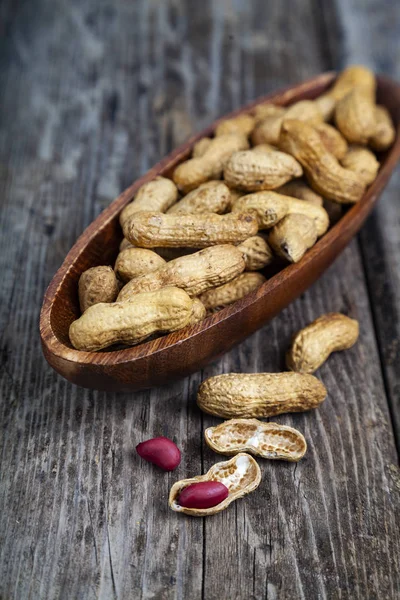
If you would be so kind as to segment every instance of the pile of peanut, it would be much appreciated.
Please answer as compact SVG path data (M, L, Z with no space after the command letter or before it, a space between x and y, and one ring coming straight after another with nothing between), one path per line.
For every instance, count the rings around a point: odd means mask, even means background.
M389 112L375 102L376 84L374 74L365 67L353 66L343 71L329 90L315 100L303 100L286 107L270 104L260 104L250 113L222 121L216 128L214 138L203 138L194 145L192 158L178 165L171 179L158 177L142 186L133 200L119 215L124 237L114 268L107 266L93 267L82 274L79 283L79 297L82 316L70 326L70 342L77 350L96 351L116 344L133 345L157 335L178 330L202 320L209 314L233 303L263 285L266 279L259 271L278 259L294 263L300 261L304 255L342 214L343 206L358 202L375 178L380 165L374 153L386 150L394 142L395 132Z

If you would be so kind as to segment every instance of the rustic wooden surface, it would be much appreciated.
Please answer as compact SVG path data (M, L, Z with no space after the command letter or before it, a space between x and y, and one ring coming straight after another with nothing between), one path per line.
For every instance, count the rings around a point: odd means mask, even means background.
M330 3L304 2L187 1L59 0L4 0L0 7L0 88L1 284L0 599L234 599L400 598L399 474L394 431L399 429L400 244L398 230L400 180L397 173L363 232L315 286L266 327L204 371L172 385L138 394L117 395L87 391L70 385L52 372L41 355L37 319L45 287L78 235L123 188L186 137L220 115L259 95L319 72L358 60L400 79L400 10L392 1L353 0ZM169 512L166 501L172 481L206 471L218 458L202 443L202 430L218 420L201 414L193 402L201 379L220 372L278 370L292 332L327 310L342 310L361 320L361 338L355 349L334 356L318 371L330 394L320 409L309 414L280 416L277 421L297 426L306 436L310 449L299 465L263 462L261 488L225 512L203 521ZM174 474L162 474L135 456L134 445L154 435L168 435L183 449L183 462Z

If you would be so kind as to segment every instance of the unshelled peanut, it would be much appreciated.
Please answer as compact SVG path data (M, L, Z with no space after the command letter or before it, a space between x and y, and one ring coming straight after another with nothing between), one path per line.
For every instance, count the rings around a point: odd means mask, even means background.
M273 261L273 254L266 240L260 234L249 238L237 246L243 253L246 266L245 271L256 271L262 269Z
M335 156L338 160L342 159L345 155L348 149L348 145L346 140L336 128L326 123L322 123L315 126L315 128L318 132L324 145L329 152Z
M286 120L282 127L280 142L285 151L293 155L303 167L312 188L326 198L341 203L354 203L360 200L365 190L365 183L358 174L341 166L337 160L325 147L317 131L306 123L294 120Z
M217 136L229 134L242 134L246 136L250 135L255 125L255 118L248 114L244 114L230 119L223 120L216 128L215 133L216 137Z
M357 341L359 333L359 325L357 321L339 313L329 313L318 318L312 323L297 333L293 338L291 347L286 356L286 362L289 369L302 373L313 373L325 362L332 352L339 351L351 348Z
M206 137L202 138L197 142L194 145L192 153L192 158L198 158L202 156L205 152L209 146L213 139Z
M320 124L323 120L323 116L318 106L314 101L308 100L304 100L296 103L285 109L283 115L273 115L268 116L255 127L252 136L252 141L254 145L265 144L279 145L280 134L282 123L287 119L295 119L303 121L313 125Z
M377 105L374 110L375 128L373 135L369 138L369 143L372 148L377 151L383 151L388 149L393 144L396 134L392 119L389 112L385 107Z
M209 516L217 513L228 507L232 502L256 489L261 481L261 471L253 457L245 453L239 453L228 461L221 462L212 466L206 474L177 482L171 487L169 498L169 505L172 510L193 516ZM217 482L228 489L228 495L224 494L218 495L218 491L208 485L205 489L197 488L191 489L190 502L186 502L186 495L185 490L200 483L206 483L215 486ZM210 494L215 502L207 503L206 498ZM184 500L182 505L178 502L181 496Z
M303 257L307 250L313 246L317 240L318 235L314 220L307 216L294 213L286 216L272 228L268 238L268 243L278 255L292 263L296 263Z
M245 272L228 282L220 286L210 289L199 296L199 298L204 306L208 311L213 312L229 305L241 299L258 288L267 280L262 274L257 272Z
M125 283L136 277L146 273L154 271L164 265L166 261L156 253L147 249L132 247L128 247L118 254L114 268L115 272L121 281Z
M225 165L233 153L238 151L247 149L249 146L246 135L240 134L227 134L213 138L204 153L199 157L190 159L177 166L173 174L173 179L179 190L186 193L196 188L207 181L220 178Z
M123 287L118 296L118 301L129 301L137 294L141 292L159 289L168 286L172 286L184 289L191 296L197 296L209 289L226 283L244 271L245 263L243 253L237 247L230 245L211 246L196 253L177 258L167 263L160 269L152 273L138 277L132 280Z
M188 325L192 316L193 301L183 289L169 287L157 291L138 294L128 302L101 303L93 305L86 310L81 317L72 323L69 330L70 341L76 350L89 351L97 351L119 342L130 345L141 342L154 333L175 331Z
M135 245L146 248L160 247L180 247L203 248L214 245L230 243L238 243L257 233L258 229L257 219L252 214L228 214L224 215L210 214L189 214L185 213L169 214L145 212L141 212L124 223L123 230L125 237Z
M323 206L323 199L321 195L317 193L303 180L294 180L287 183L276 190L280 194L296 198L310 203L317 206Z
M109 303L114 302L118 294L119 290L118 282L115 274L113 270L110 266L99 266L90 268L82 273L80 277L78 286L79 290L79 299L80 307L82 312L86 311L91 306L100 303Z
M120 220L121 226L134 214L140 211L145 211L164 212L178 200L178 191L174 183L169 179L159 176L140 187L135 196L133 201L124 208L120 215Z
M233 373L214 376L204 381L199 387L197 399L197 403L204 412L220 417L229 418L244 418L259 417L264 418L284 413L305 411L316 407L325 399L327 392L323 384L315 377L311 375L291 372L285 373L261 373L245 374Z
M367 185L371 184L376 178L380 165L372 151L362 146L351 145L348 151L341 161L342 166L357 173Z
M307 449L306 439L297 429L271 422L266 423L255 419L231 419L217 426L206 428L204 435L207 445L215 452L227 455L234 455L240 452L246 452L263 458L293 461L298 461L303 457Z
M369 94L365 93L364 88L357 88L351 91L338 102L335 111L335 121L339 130L348 142L358 144L367 144L368 140L373 136L376 127L375 122L375 105L373 100Z
M249 192L275 189L293 178L302 176L302 166L291 156L282 152L277 151L265 152L255 152L251 150L234 153L231 157L224 168L224 178L228 185L231 187Z
M197 213L215 213L220 214L225 212L231 201L231 196L230 191L226 184L221 181L211 181L203 184L194 190L190 192L168 210L166 214L188 213L192 214Z
M249 213L256 216L258 223L259 229L268 229L272 227L278 222L287 214L290 198L281 194L271 191L263 191L243 196L234 202L232 209L232 213Z

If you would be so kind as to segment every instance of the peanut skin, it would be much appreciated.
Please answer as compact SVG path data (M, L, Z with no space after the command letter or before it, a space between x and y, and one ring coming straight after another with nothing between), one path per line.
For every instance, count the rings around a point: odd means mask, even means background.
M302 174L302 166L291 156L282 152L276 151L257 153L251 150L238 152L233 154L227 163L224 170L224 178L229 186L249 192L275 189L295 177L300 177Z
M246 135L241 134L225 134L212 139L202 156L188 160L177 166L173 174L173 179L178 189L185 193L187 193L207 181L220 178L224 167L226 163L234 152L247 149L249 146Z
M128 303L115 302L110 304L102 303L89 307L82 316L71 324L69 331L70 341L76 350L89 351L97 351L119 342L132 345L142 341L154 333L175 331L188 325L192 317L193 307L193 300L181 289L171 287L153 292L139 294Z
M348 169L343 168L332 154L328 152L323 144L317 131L306 123L293 120L284 121L281 134L280 143L284 150L294 156L303 167L311 187L325 198L341 203L354 203L360 200L365 191L365 183L359 175Z
M208 248L201 251L172 260L160 269L152 273L135 278L123 287L118 296L118 301L129 301L139 292L154 290L169 286L182 288L191 296L198 296L209 289L226 283L244 271L245 265L243 254L237 247L230 245L221 245Z
M359 325L357 321L339 313L329 313L318 318L312 323L300 331L294 336L291 347L286 356L286 362L289 369L302 373L313 373L325 362L332 352L343 350L350 348L356 343L359 333Z
M90 268L81 274L78 285L79 291L79 299L80 307L82 312L86 311L89 307L98 303L109 303L114 302L118 294L119 290L118 282L115 274L112 268L108 266L100 266Z
M147 211L164 212L178 200L178 191L174 183L170 179L159 176L153 180L143 185L137 192L133 201L124 208L120 215L120 222L121 226L134 214L140 211Z
M271 230L268 238L268 242L273 249L278 255L292 263L296 263L303 257L307 250L313 246L317 240L318 236L314 221L310 218L304 215L294 213L286 216Z
M135 245L146 248L159 247L180 247L203 248L214 245L230 243L238 243L257 233L258 229L257 219L253 215L247 214L229 214L225 215L209 214L169 214L145 212L141 212L125 222L123 228L124 236Z
M220 309L233 303L239 300L260 287L267 279L261 274L257 272L247 272L239 275L230 281L218 287L212 288L200 295L199 299L207 310L211 312Z
M284 413L305 411L316 407L325 399L327 392L323 384L315 376L289 372L287 373L225 374L212 377L203 382L198 390L197 403L201 410L212 415L225 418L264 418Z
M115 272L121 281L125 283L136 277L149 272L154 271L164 265L166 261L153 251L145 249L132 247L129 247L118 254L114 268Z
M187 213L190 214L215 213L219 214L224 213L231 201L231 196L229 188L221 181L211 181L201 185L197 188L185 196L168 210L167 214Z

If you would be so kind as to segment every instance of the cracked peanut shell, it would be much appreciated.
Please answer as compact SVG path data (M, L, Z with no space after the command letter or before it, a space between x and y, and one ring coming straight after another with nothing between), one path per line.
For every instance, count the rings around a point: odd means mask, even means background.
M217 463L211 467L206 474L178 481L171 487L169 498L169 505L172 510L193 516L208 516L216 514L227 508L232 502L255 490L258 486L261 480L261 472L259 466L252 456L245 453L239 453L231 459L227 461ZM180 506L178 502L180 493L187 487L193 484L207 481L216 481L221 483L227 487L229 491L228 497L217 505L211 508L203 509L191 508Z
M240 452L244 452L268 459L286 460L296 462L303 457L307 449L306 441L303 435L297 430L291 427L271 422L265 422L254 419L231 419L217 426L207 428L204 433L206 443L215 452L227 455L234 455Z

